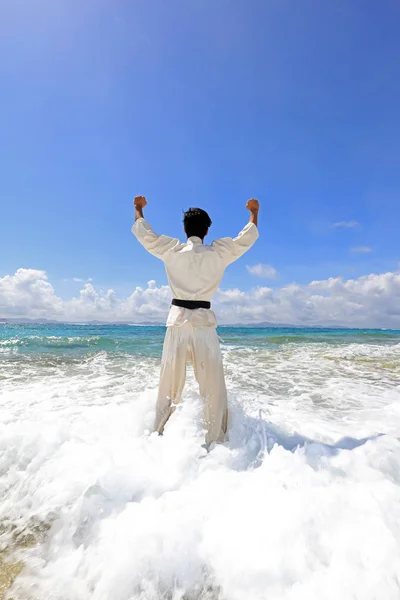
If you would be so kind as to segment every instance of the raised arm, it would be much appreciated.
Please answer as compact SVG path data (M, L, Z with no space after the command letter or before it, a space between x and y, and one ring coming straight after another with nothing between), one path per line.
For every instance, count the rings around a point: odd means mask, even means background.
M248 223L238 235L236 238L223 238L215 241L212 245L221 259L222 258L226 265L230 264L239 258L252 247L259 236L258 229L258 223L259 201L252 199L247 202L246 207L250 212L250 218Z
M258 226L258 220L259 204L258 200L254 199L251 199L247 202L246 207L250 212L250 217L249 222L254 224L257 228Z
M179 242L179 240L167 236L155 234L148 222L144 219L143 210L147 203L146 198L142 196L138 196L134 198L135 222L132 228L132 232L147 251L158 258L164 261L167 259L168 251L175 247Z
M143 210L146 205L147 205L147 201L145 197L143 196L138 196L134 198L135 218L135 223L139 218L144 218L143 214Z

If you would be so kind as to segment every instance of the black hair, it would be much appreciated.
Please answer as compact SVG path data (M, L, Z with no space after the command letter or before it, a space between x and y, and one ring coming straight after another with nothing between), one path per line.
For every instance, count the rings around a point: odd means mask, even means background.
M203 210L199 208L189 208L184 214L184 218L183 220L185 231L188 237L188 238L194 236L204 239L207 232L212 223L212 222L208 214Z

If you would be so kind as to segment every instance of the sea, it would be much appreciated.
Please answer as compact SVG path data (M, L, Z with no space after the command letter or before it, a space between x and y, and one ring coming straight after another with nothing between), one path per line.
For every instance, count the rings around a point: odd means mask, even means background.
M0 324L0 597L26 600L400 600L400 331L380 330L285 328L219 328L230 407L229 440L205 449L202 402L190 367L183 398L161 437L152 432L164 328L126 325Z

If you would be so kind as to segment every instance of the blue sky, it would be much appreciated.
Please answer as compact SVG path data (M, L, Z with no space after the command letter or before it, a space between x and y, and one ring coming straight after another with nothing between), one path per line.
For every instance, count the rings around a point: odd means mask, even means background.
M398 226L400 214L400 38L398 31L400 8L397 0L326 0L232 0L140 0L31 1L7 0L2 3L0 19L1 130L0 145L1 174L0 277L21 267L45 270L60 296L70 296L80 285L71 279L92 277L95 283L123 293L154 278L160 284L166 282L162 264L145 253L131 234L133 195L144 194L148 199L147 218L158 232L180 236L182 209L198 205L208 210L214 222L210 238L236 234L249 218L243 206L250 196L261 199L260 240L249 255L228 269L223 285L247 290L261 283L280 287L291 281L303 283L332 276L357 277L364 274L397 270L400 258ZM266 263L278 269L278 279L264 281L249 273L245 266ZM333 223L357 221L354 227L333 227ZM358 247L372 248L372 252L351 252Z

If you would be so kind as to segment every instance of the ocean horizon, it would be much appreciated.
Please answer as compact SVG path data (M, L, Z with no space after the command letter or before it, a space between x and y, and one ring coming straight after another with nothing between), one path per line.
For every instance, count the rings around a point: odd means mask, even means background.
M140 322L125 320L106 321L96 320L85 320L81 321L71 320L60 320L41 318L13 318L5 317L0 319L0 325L15 324L21 324L44 325L50 324L59 325L71 325L82 326L87 325L118 326L157 327L166 327L165 320L152 322L146 321ZM257 328L267 329L271 328L286 329L307 329L343 330L354 331L352 330L367 331L385 331L400 332L400 329L385 327L349 327L348 325L332 324L293 324L264 322L244 323L219 323L217 328L237 328L252 329Z

